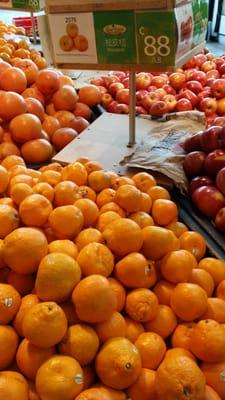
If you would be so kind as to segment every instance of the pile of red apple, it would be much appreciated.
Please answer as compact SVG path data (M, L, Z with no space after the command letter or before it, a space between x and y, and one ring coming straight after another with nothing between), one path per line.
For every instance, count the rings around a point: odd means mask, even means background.
M169 112L186 111L196 109L205 112L209 125L216 117L225 115L225 56L216 57L211 53L206 53L202 52L191 59L181 68L172 73L153 73L141 72L136 74L136 114L149 114L155 116L159 116ZM97 85L100 89L102 93L102 104L107 111L115 113L129 113L129 77L127 72L116 71L108 75L104 75L92 80L91 83Z
M211 126L189 138L183 144L184 150L188 153L185 158L183 165L185 173L189 179L189 192L193 202L200 212L214 221L215 224L219 231L225 233L225 125L223 126Z

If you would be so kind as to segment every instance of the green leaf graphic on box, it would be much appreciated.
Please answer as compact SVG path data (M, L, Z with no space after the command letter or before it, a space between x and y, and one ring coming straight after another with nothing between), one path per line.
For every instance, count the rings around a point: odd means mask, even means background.
M196 0L192 1L192 7L194 19L193 41L193 47L195 46L204 40L206 35L208 20L208 4L207 0Z
M156 71L157 69L157 65L170 66L174 65L176 52L176 42L177 40L176 23L174 11L171 10L167 11L146 11L136 12L136 26L137 38L138 52L139 64L156 65Z
M133 11L115 11L111 12L94 12L94 18L96 41L97 48L98 62L102 64L132 64L136 63L136 49L135 34L134 15Z

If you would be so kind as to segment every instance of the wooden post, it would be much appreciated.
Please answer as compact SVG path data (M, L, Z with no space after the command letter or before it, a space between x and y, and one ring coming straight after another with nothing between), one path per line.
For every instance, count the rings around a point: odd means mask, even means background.
M131 71L129 73L129 81L130 95L129 114L129 138L128 147L132 147L134 146L136 142L135 138L136 134L136 122L135 118L136 114L136 76L135 72Z

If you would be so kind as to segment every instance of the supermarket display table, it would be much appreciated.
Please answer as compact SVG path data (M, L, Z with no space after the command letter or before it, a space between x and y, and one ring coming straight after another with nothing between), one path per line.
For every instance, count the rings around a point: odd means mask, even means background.
M129 115L112 114L105 112L96 120L77 138L67 145L64 149L54 156L53 160L65 165L66 164L73 162L80 157L87 157L91 160L97 161L102 165L104 169L114 171L120 175L129 175L134 174L134 169L128 168L120 165L120 161L126 156L130 155L134 150L135 147L127 147L128 138L129 120ZM149 121L140 117L136 117L136 121L137 143L142 141L149 131ZM154 173L159 183L171 189L173 185L171 180L165 177L160 174Z

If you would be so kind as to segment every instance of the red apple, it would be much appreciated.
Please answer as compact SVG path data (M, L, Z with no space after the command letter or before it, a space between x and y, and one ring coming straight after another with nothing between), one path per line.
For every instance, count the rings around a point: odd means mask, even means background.
M204 86L202 92L199 93L202 93L203 92L208 94L208 96L213 97L212 95L212 91L211 86L213 84L214 80L212 78L212 82L209 80L207 85Z
M225 207L224 207L220 209L216 215L215 222L216 228L221 232L225 234Z
M162 100L167 94L167 93L163 88L159 88L155 90L155 94L157 95L160 100Z
M142 106L149 112L150 109L153 103L159 100L158 96L156 96L158 95L154 93L156 92L152 92L150 93L145 96L144 97L141 103Z
M149 73L141 72L136 75L136 89L138 90L142 90L147 89L151 84L152 78Z
M201 102L204 98L211 97L208 91L204 91L204 90L197 95L199 100L199 103L201 103Z
M122 82L125 88L129 88L129 77L127 77L123 79Z
M127 76L125 72L121 71L115 71L114 70L113 75L117 76L120 80L123 80Z
M214 59L215 57L213 53L209 52L207 53L206 54L207 60L211 60L214 61Z
M215 80L214 78L209 78L206 80L206 84L204 85L206 85L203 90L206 90L204 89L209 87L210 89L210 93L211 91L211 87L213 84Z
M115 113L122 114L128 114L129 112L129 106L126 104L117 103L119 104L115 105Z
M222 127L218 126L211 126L204 130L201 135L200 142L202 150L208 153L209 153L219 148L219 135L222 129Z
M200 151L201 149L200 140L202 132L199 132L194 135L190 137L189 137L184 141L183 146L184 149L186 153L189 153L195 151Z
M120 82L117 82L110 84L108 88L109 93L113 96L115 96L118 91L124 89L124 85Z
M160 88L164 86L164 85L168 83L168 76L167 78L164 76L160 75L158 76L154 76L152 77L152 81L151 83L152 85L158 87L156 88Z
M186 77L184 73L178 72L173 72L169 77L169 81L171 86L176 90L178 90L184 87L186 82Z
M167 94L163 99L167 105L168 109L168 112L172 112L174 111L176 107L177 101L174 95L170 94Z
M116 113L116 108L118 104L118 102L116 101L112 101L106 108L108 112L112 113Z
M151 85L147 88L148 92L156 92L154 91L158 88L156 86L152 85Z
M168 94L176 95L176 90L169 84L167 84L162 87L167 93Z
M175 72L183 73L184 71L183 67L182 67L175 69L174 73ZM169 73L169 76L171 73L173 72Z
M183 111L188 111L193 110L192 103L190 102L191 101L185 98L182 98L177 101L176 107L176 111L180 112Z
M150 114L153 116L161 116L167 113L168 113L168 109L167 105L165 101L162 101L158 100L153 103L150 109Z
M168 84L169 82L168 73L166 72L164 73L162 73L159 75L165 79ZM181 72L184 72L182 71L184 70L180 69Z
M213 182L211 178L207 176L198 176L194 178L190 181L188 188L190 195L192 195L196 189L202 186L213 186Z
M217 112L218 114L223 116L224 114L225 116L225 97L223 98L222 98L218 100L217 101Z
M218 173L216 177L216 184L219 190L225 195L225 167L221 169Z
M139 90L137 91L136 92L136 103L138 106L141 105L142 101L144 97L144 96L148 94L148 91L146 90Z
M186 156L183 163L183 167L185 172L188 177L195 177L201 175L204 171L204 165L206 156L204 152L200 151L195 151L186 155Z
M217 126L224 126L225 124L225 117L216 117L213 124Z
M205 162L205 169L208 175L213 176L217 175L217 174L220 170L221 169L225 167L225 150L221 149L217 149L219 150L215 150L207 155Z
M192 68L184 71L186 77L186 81L191 80L192 80L191 77L193 73L198 71L200 69L196 68Z
M177 97L179 99L188 99L191 103L193 108L195 108L199 102L199 99L196 94L191 91L192 90L187 89L183 88L185 89L181 89Z
M212 186L202 186L195 190L192 196L192 200L196 207L205 215L210 218L215 219L216 215L221 208L225 207L225 198L223 195L216 187Z
M211 84L209 81L209 84L208 84L203 87L203 91L206 92L212 97L212 93Z
M102 95L106 93L107 93L107 91L106 87L102 86L98 86L98 88L100 91Z
M193 68L196 66L196 62L194 57L192 58L186 62L183 66L184 69L188 69Z
M129 105L129 89L123 89L119 90L116 94L116 101L119 103L121 103Z
M225 97L225 79L216 79L211 86L212 93L213 97L217 97L215 98L220 99L224 97Z
M209 79L218 79L220 76L220 74L218 70L217 69L213 69L207 72L206 73L206 77L207 81Z
M216 69L216 65L213 61L207 60L209 61L205 61L201 66L201 70L204 72L206 72Z
M225 125L222 125L222 128L219 134L220 147L225 147ZM219 117L222 118L224 117Z
M205 72L196 70L192 72L189 77L188 80L195 80L199 81L202 85L203 86L205 85L206 81L206 76Z
M104 108L105 106L107 109L107 107L113 100L113 96L112 98L111 94L107 93L104 93L102 96L101 102Z
M190 90L196 94L200 93L203 89L203 87L199 81L188 81L186 84L186 88Z
M143 107L139 105L140 106L136 106L135 109L137 115L143 114L147 115L145 114L148 114L146 110L143 108L145 107Z
M217 113L213 113L207 116L206 117L206 126L208 127L214 125L213 121L218 117L218 114Z
M218 70L219 70L223 63L224 63L224 59L219 57L218 58L214 58L214 61L216 65Z
M90 81L91 84L98 86L104 86L104 81L103 77L97 77L99 78L95 78Z
M118 77L114 75L108 75L110 76L105 76L104 80L105 84L105 85L108 89L109 87L112 83L120 82L120 81L119 77Z
M196 66L201 67L204 62L207 61L207 57L203 54L199 54L195 56L194 55L195 64Z
M223 64L218 67L219 72L221 75L225 74L225 61Z
M199 109L204 112L205 112L206 116L210 115L216 112L217 110L217 101L214 99L210 97L206 97L200 102Z

